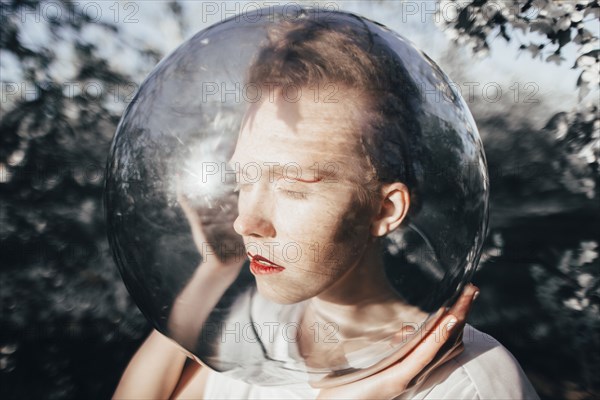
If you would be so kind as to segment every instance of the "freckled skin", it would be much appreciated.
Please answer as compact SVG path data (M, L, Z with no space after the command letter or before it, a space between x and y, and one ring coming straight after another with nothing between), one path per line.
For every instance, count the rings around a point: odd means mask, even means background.
M273 102L266 100L250 109L241 132L232 161L243 167L255 163L261 166L280 164L289 173L285 176L269 176L269 172L265 167L259 181L253 176L245 181L242 176L240 184L239 216L233 225L237 233L242 235L249 251L260 249L263 256L286 268L284 272L257 277L258 291L277 303L295 303L320 295L336 295L328 292L332 285L360 265L366 265L374 261L365 258L370 240L369 227L373 211L358 206L356 185L361 178L357 171L366 164L365 157L360 154L358 141L354 133L359 122L352 117L357 114L343 101L336 103L315 102L313 98L306 97L293 104L277 96ZM308 183L290 178L315 181L320 174L334 170L337 176Z
M402 183L398 184L404 197L370 202L359 201L359 187L365 185L370 165L362 151L358 134L363 123L354 116L364 114L355 108L362 106L344 99L353 98L352 93L342 91L338 103L315 102L312 98L303 98L296 103L287 102L280 97L254 105L248 110L232 160L243 170L245 165L281 166L281 175L273 174L266 166L259 177L240 174L238 207L239 215L234 224L235 231L242 236L247 251L264 257L285 269L277 273L255 274L258 292L271 301L281 304L293 304L308 300L307 307L301 321L301 331L310 332L315 326L322 330L320 337L328 337L327 327L335 327L336 338L345 338L335 343L311 340L308 335L299 338L299 349L309 366L343 365L345 354L395 334L403 322L423 322L425 314L404 303L390 285L385 275L379 238L389 232L390 224L396 227L404 217L408 204L408 191ZM300 177L297 168L290 168L286 176L286 165L302 166Z

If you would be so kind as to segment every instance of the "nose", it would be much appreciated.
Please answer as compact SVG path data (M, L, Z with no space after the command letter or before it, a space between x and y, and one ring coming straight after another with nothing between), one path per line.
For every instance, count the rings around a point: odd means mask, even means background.
M238 210L239 208L239 214L233 225L234 229L239 235L246 236L272 238L276 236L276 231L271 221L269 207L266 202L253 196L244 196L243 200L240 195ZM248 197L254 197L252 200Z
M275 236L275 230L272 224L264 218L259 216L245 215L240 214L234 222L234 229L239 235L255 237L266 237L271 238Z

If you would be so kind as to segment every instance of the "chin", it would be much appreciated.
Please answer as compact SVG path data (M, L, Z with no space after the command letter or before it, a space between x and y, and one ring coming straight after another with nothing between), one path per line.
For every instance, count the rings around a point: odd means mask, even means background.
M313 297L312 295L299 296L298 294L293 294L284 289L279 290L275 291L267 285L263 283L261 284L257 279L257 289L260 295L266 299L277 304L284 305L289 305L299 303Z

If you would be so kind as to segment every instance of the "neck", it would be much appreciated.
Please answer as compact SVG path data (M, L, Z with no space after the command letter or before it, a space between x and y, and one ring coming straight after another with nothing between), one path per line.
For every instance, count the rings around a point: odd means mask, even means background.
M378 240L368 244L360 259L357 261L356 265L352 268L340 279L318 296L313 299L324 306L329 306L341 309L355 310L371 303L376 303L386 299L398 298L398 297L389 283L385 275L384 264L381 255L381 249Z
M334 324L339 328L339 332L345 336L353 336L352 332L364 332L365 326L374 328L385 325L391 322L397 323L400 315L399 308L404 307L404 303L390 285L385 275L384 266L378 242L373 242L368 246L359 262L341 279L323 293L310 301L308 318L313 322Z

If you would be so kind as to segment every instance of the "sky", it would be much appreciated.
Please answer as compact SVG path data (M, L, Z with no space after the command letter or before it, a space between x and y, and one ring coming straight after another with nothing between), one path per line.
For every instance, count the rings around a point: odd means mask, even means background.
M458 86L466 98L471 93L482 95L486 89L489 98L522 102L527 99L539 100L547 114L539 119L541 124L550 112L569 111L579 102L575 85L580 72L571 68L575 55L575 45L567 46L565 54L568 60L560 65L534 58L527 52L518 52L518 42L508 43L499 36L492 41L491 50L487 56L474 55L464 46L454 45L452 39L434 21L439 18L434 12L440 3L434 0L350 1L239 1L233 2L188 0L180 1L184 26L183 32L164 1L146 0L140 2L82 1L78 4L93 19L118 25L120 29L119 37L109 35L99 25L89 24L81 34L86 41L96 44L98 54L108 59L115 69L129 73L141 79L155 66L136 55L136 49L152 49L167 54L196 32L235 14L252 12L260 6L284 5L291 12L299 5L320 5L331 9L349 11L381 23L400 33L435 60ZM22 18L20 36L25 45L34 50L48 44L49 28L46 21L60 11L58 2L49 1L39 12L44 18L37 18L33 13ZM59 81L69 80L75 74L72 38L66 32L63 40L51 46L58 56L50 71L50 78ZM11 54L3 52L0 60L2 81L22 80L21 67ZM491 112L501 106L503 101L486 101ZM467 83L476 81L477 85Z
M464 96L468 96L469 86L463 82L478 82L480 87L471 86L474 92L488 84L498 83L502 89L502 96L513 97L518 89L521 102L528 96L543 101L548 110L564 111L576 107L577 99L575 84L580 72L570 68L573 64L567 61L560 65L532 58L528 52L519 52L517 43L509 43L499 37L493 40L491 52L485 57L476 56L466 49L455 48L449 35L443 32L434 22L439 19L434 12L440 3L435 0L424 0L410 1L395 0L383 2L361 0L323 1L318 2L309 0L296 2L290 4L314 4L352 12L381 23L402 34L439 64L446 73L462 88ZM188 1L183 3L189 10L190 30L185 35L190 36L191 32L201 28L203 18L199 20L192 16L197 15L206 15L207 24L218 22L220 18L227 17L235 10L251 12L258 2L253 1L239 2L237 7L219 2L202 2ZM453 49L455 53L455 59L464 64L468 70L463 81L453 78L452 65L445 60L443 56ZM494 90L491 86L488 93L495 98ZM574 45L566 51L574 55ZM286 3L273 1L266 4Z

